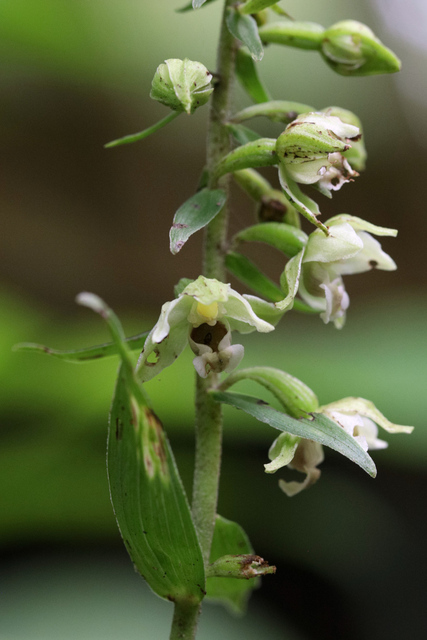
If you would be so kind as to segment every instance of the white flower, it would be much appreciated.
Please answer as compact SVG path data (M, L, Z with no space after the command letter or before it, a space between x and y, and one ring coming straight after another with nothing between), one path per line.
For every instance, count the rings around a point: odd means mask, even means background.
M395 236L397 231L376 226L353 216L343 214L330 219L327 223L329 230L329 237L319 230L310 234L302 260L302 266L299 284L299 293L306 302L315 309L322 311L321 317L325 323L332 321L338 329L344 325L346 311L349 305L349 299L341 276L365 272L375 268L386 270L395 270L396 265L392 258L381 249L381 245L368 231L376 235Z
M378 438L378 425L390 433L412 433L413 427L404 425L400 425L392 423L380 412L372 402L362 398L348 397L321 407L319 411L323 413L332 420L342 427L348 434L352 436L365 451L386 448L388 443Z
M266 473L274 473L279 469L287 465L289 469L296 470L307 475L302 482L279 480L279 486L288 497L294 496L315 483L320 478L321 472L317 467L324 459L323 448L321 444L307 439L297 437L285 432L279 435L270 448L269 453L270 463L264 465Z
M357 140L361 135L358 127L344 122L338 117L319 112L314 112L300 115L291 123L279 137L276 144L276 151L280 162L285 167L287 175L296 182L303 184L316 184L320 191L329 196L331 191L339 190L344 183L359 175L350 165L342 154L351 148L350 140Z
M200 376L205 377L211 372L231 371L238 365L244 354L243 345L231 345L231 330L238 330L241 334L253 331L268 332L273 330L274 326L257 316L248 300L253 301L262 309L267 303L250 295L247 299L236 292L227 284L201 276L196 280L187 285L176 299L163 305L160 318L148 336L137 365L137 374L142 383L154 377L163 369L173 363L183 350L188 342L196 356L193 363Z

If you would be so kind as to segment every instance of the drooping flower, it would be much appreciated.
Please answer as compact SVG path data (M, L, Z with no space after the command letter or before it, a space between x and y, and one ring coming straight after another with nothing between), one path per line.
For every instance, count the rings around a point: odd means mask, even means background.
M259 317L253 310L251 304L256 304L257 310L273 306L253 296L244 297L232 289L229 285L200 275L199 278L187 285L176 299L164 304L158 321L148 336L137 365L137 374L141 381L146 382L175 361L188 343L196 356L193 363L199 375L205 377L212 372L228 372L237 367L244 354L243 345L231 345L231 331L236 330L241 333L247 333L252 331L271 332L275 327Z
M390 422L376 407L371 401L362 398L348 397L321 407L318 410L324 414L343 428L348 434L352 436L365 451L381 449L388 447L388 443L378 438L378 425L390 433L412 433L413 426L400 425Z
M331 219L326 223L329 228L329 237L317 230L310 234L302 259L301 275L299 285L299 293L308 304L321 312L321 317L325 323L333 321L336 327L340 328L344 325L346 311L349 305L349 299L341 276L360 273L376 268L384 270L396 270L396 265L392 258L382 250L379 242L370 233L381 236L396 236L397 231L376 226L353 216L342 214Z
M344 183L350 181L359 174L353 170L343 153L351 148L351 141L361 138L359 127L343 122L339 117L321 112L313 112L300 115L288 125L284 132L277 138L276 149L279 162L289 178L298 183L316 185L321 192L330 196L330 192L339 190Z

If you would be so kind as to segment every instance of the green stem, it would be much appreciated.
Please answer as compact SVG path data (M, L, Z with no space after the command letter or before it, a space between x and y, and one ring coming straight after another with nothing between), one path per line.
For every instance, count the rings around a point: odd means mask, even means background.
M170 637L170 640L193 640L195 636L200 609L200 604L193 604L185 601L175 603L174 613Z
M222 445L222 409L220 404L213 401L208 390L217 384L217 374L211 374L205 379L196 377L196 444L192 507L193 520L198 534L205 565L208 564L216 517ZM235 63L235 42L226 25L225 19L227 8L236 0L225 0L218 49L217 72L218 83L213 93L210 111L207 144L207 166L209 174L208 188L212 189L221 188L228 194L231 176L225 175L218 179L214 174L214 169L221 158L231 151L231 138L226 126L231 113L230 102ZM229 210L227 202L221 211L206 228L204 242L203 274L207 277L225 281L225 265L226 243ZM177 602L170 640L177 638L195 638L198 615L194 608L183 609L179 613ZM187 635L179 635L179 619L185 626Z

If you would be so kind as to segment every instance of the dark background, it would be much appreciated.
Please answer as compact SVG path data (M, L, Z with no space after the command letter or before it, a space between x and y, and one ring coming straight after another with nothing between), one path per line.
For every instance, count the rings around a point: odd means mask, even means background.
M190 118L183 116L146 142L105 151L106 141L143 129L166 115L166 109L148 98L151 79L158 64L168 57L189 57L214 68L220 2L188 15L173 12L185 1L102 0L3 0L0 6L2 180L0 249L2 312L0 327L0 489L1 589L0 638L16 640L60 638L150 638L167 636L172 607L153 596L133 573L117 531L109 501L105 469L106 422L117 362L111 360L76 366L10 350L14 343L27 340L62 348L85 346L109 339L99 320L73 303L80 290L96 291L118 312L128 335L150 328L179 277L196 277L200 272L201 234L194 236L177 257L168 252L168 232L175 209L194 192L204 160L206 107ZM371 398L392 421L417 426L413 435L381 436L390 441L390 449L373 453L379 472L375 482L346 460L327 450L320 483L291 501L278 490L276 477L264 475L263 466L275 432L228 411L219 512L244 526L256 550L279 569L252 598L248 617L238 622L215 607L206 607L199 638L373 639L422 638L425 627L425 492L427 439L425 425L426 337L425 204L427 200L426 10L422 0L308 1L282 3L294 18L317 21L326 26L348 16L366 22L403 61L403 73L391 77L345 78L335 75L315 53L269 46L259 69L273 96L323 107L336 104L354 111L362 118L369 157L367 172L328 201L320 200L324 219L343 211L400 230L397 239L383 238L383 246L399 264L397 273L374 272L345 279L352 300L346 327L340 332L316 318L288 314L274 335L245 337L245 364L278 366L305 380L325 403L351 394ZM156 410L167 427L187 489L191 489L193 375L189 353L148 386ZM250 222L253 214L250 202L236 190L231 234ZM283 267L281 257L259 248L250 253L275 277ZM264 135L277 136L281 129L262 120L253 124ZM236 102L239 108L249 103L238 88Z

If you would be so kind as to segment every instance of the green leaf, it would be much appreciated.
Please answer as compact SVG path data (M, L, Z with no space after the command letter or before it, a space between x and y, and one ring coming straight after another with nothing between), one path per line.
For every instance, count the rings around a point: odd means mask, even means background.
M275 122L289 123L293 121L298 115L315 111L314 107L302 103L278 100L272 100L262 103L250 106L236 113L232 118L232 122L239 123L257 117L266 117Z
M197 9L203 6L203 5L212 0L192 0L192 3L193 9Z
M319 405L318 398L311 389L300 380L288 373L278 369L270 367L253 367L251 368L238 370L227 377L219 387L223 391L228 389L233 385L243 380L251 380L258 383L269 391L281 404L287 413L294 417L298 418L304 415L319 410Z
M242 14L252 14L257 13L273 5L277 4L278 0L248 0L243 6L240 10Z
M250 242L263 242L279 250L289 257L297 255L306 245L308 237L301 229L281 222L265 222L247 227L234 236L233 243Z
M216 190L202 189L189 199L179 208L175 214L172 226L170 230L170 250L173 255L179 252L190 236L207 225L221 210L225 203L227 197L225 192L221 190Z
M220 602L233 612L241 614L245 612L248 599L252 590L258 586L260 582L259 578L254 578L247 580L242 580L230 578L208 577L206 583L207 599ZM217 514L210 556L210 563L214 562L220 557L231 554L253 554L253 549L247 536L241 526L218 515Z
M287 174L285 167L281 164L279 167L279 181L290 203L305 217L313 224L320 228L327 235L329 235L327 227L317 219L317 215L321 213L317 204L317 203L303 193L298 186Z
M228 252L225 260L228 271L244 284L250 288L259 295L273 302L279 301L283 299L283 293L280 288L263 273L258 268L258 267L245 256L236 252Z
M226 126L229 131L240 145L244 145L249 142L253 142L261 138L259 134L251 129L242 125L228 124Z
M258 138L260 139L245 144L232 151L221 159L215 170L215 176L219 177L227 173L233 172L241 169L264 166L271 166L278 163L278 158L276 152L276 140L272 138Z
M226 392L212 391L212 395L217 402L228 404L244 411L258 420L267 424L274 428L284 432L320 443L337 451L357 464L371 476L376 477L376 467L371 457L362 448L353 437L346 433L342 427L322 414L313 413L311 419L304 418L296 419L289 415L276 410L263 401L251 396Z
M269 101L271 98L268 92L259 79L258 73L252 57L246 48L241 47L237 50L236 59L236 75L241 85L252 99L255 103L263 103Z
M193 0L183 7L179 9L176 9L176 12L181 13L187 12L207 5L210 3L216 1L214 0Z
M242 42L249 50L253 59L258 61L262 60L264 53L260 37L258 31L258 27L256 21L252 16L246 15L242 15L239 11L228 7L226 15L226 22L228 29L233 36L234 37Z
M321 46L325 30L321 25L310 22L300 22L287 20L275 23L269 23L259 28L259 34L262 42L280 44L308 50L319 50Z
M168 124L172 121L179 115L180 115L181 111L174 111L164 118L150 127L142 131L135 134L131 134L123 137L119 139L114 140L104 145L104 148L111 148L125 144L133 143L144 139L150 135L156 132Z
M107 465L111 499L119 528L129 554L136 568L156 594L168 600L177 601L200 602L204 595L204 574L203 559L186 497L172 453L161 423L149 405L145 391L136 378L127 346L123 339L123 331L118 319L102 300L93 294L85 293L78 296L78 302L94 310L105 319L122 358L110 415L108 438Z
M113 342L112 342L81 349L69 350L57 350L46 346L33 343L21 343L14 346L13 351L30 351L50 355L68 362L79 363L117 355L118 351L117 345ZM149 332L147 331L125 339L127 346L132 350L142 350Z

